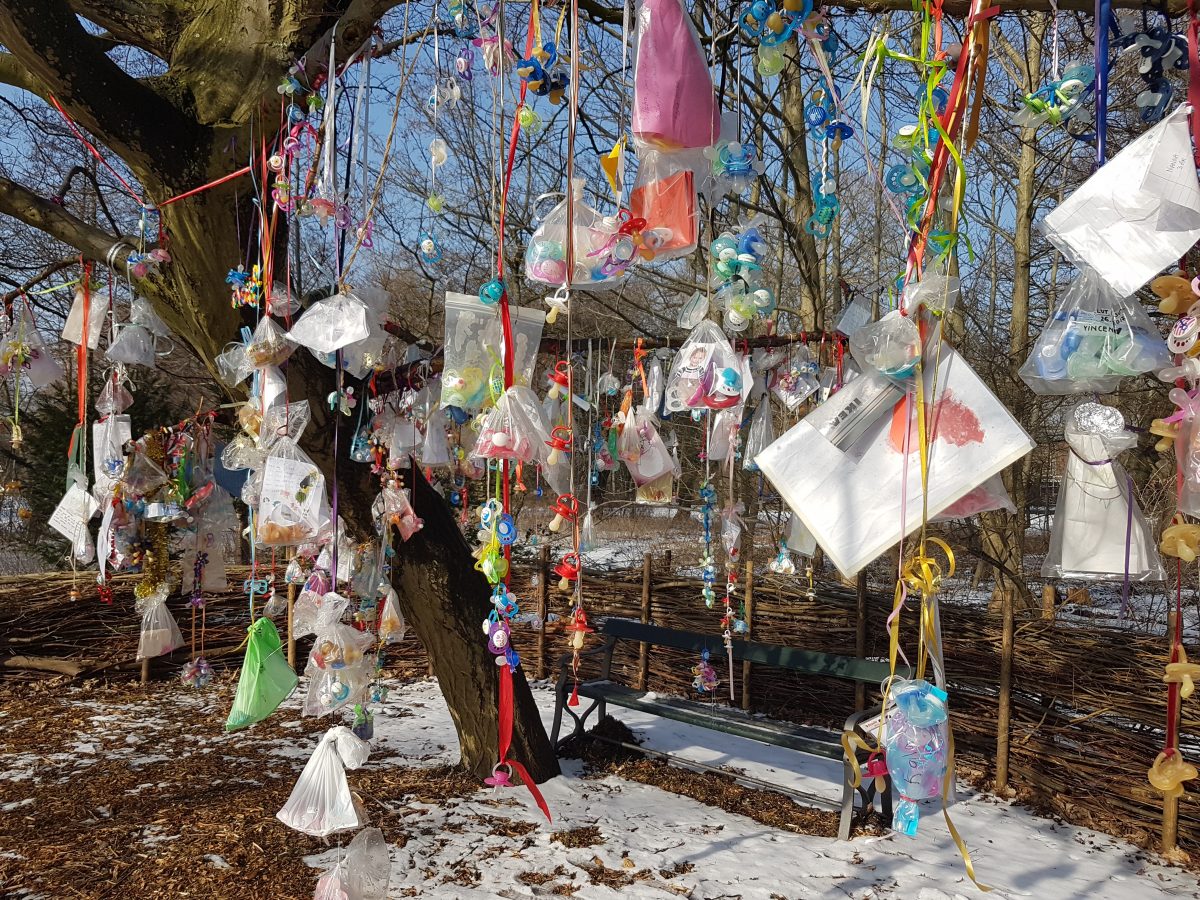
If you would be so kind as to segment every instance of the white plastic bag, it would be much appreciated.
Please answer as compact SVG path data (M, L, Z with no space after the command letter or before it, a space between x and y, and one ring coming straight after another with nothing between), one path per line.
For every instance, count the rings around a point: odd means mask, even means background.
M150 368L155 368L155 352L154 337L149 330L139 325L130 324L121 328L106 352L106 357L110 360L128 365L141 365Z
M137 659L144 659L164 655L182 646L185 642L175 620L166 606L167 589L164 585L149 596L137 601L136 608L142 615L142 620Z
M317 353L331 353L367 338L370 333L367 306L357 297L342 293L315 302L296 322L288 335L292 341Z
M1164 342L1148 315L1135 298L1122 298L1096 271L1085 268L1066 290L1054 314L1035 343L1028 358L1019 371L1020 377L1036 394L1063 395L1077 393L1108 393L1115 390L1123 377L1157 370L1171 365L1170 355Z
M1200 184L1197 180L1188 120L1188 106L1184 103L1105 164L1040 223L1048 239L1080 267L1091 267L1122 297L1130 296L1165 268L1174 264L1200 240Z
M83 331L85 324L85 306L86 310L87 345L90 350L97 350L109 303L92 293L86 296L82 287L76 287L72 306L65 321L61 336L63 340L78 345L83 343Z
M345 769L358 769L367 761L371 746L357 737L346 726L333 726L321 739L301 774L287 802L277 814L278 819L295 830L317 837L324 837L337 832L359 828L366 823L366 816L359 801L351 792L345 774Z
M1069 450L1058 499L1049 547L1041 571L1042 577L1103 580L1162 581L1164 572L1152 532L1132 493L1132 482L1115 458L1137 444L1136 435L1126 430L1123 416L1116 408L1093 402L1080 403L1068 416L1064 431Z
M761 400L753 416L748 430L743 461L743 469L750 471L759 471L753 459L775 441L775 434L773 418L768 395L764 395Z

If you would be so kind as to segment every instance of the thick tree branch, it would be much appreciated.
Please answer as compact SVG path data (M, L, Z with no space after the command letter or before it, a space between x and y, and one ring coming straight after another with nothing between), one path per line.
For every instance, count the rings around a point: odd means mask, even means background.
M184 175L178 171L186 149L194 147L205 135L191 118L153 90L124 72L85 30L65 0L0 0L0 38L31 76L53 94L82 125L103 138L142 178L151 177L166 183L179 182Z
M0 83L6 84L28 92L48 101L49 93L44 84L34 77L24 65L11 53L0 53Z
M174 44L182 30L186 14L179 3L168 0L69 0L70 6L77 14L106 29L117 42L144 50L164 60L169 59Z
M115 244L122 243L122 239L81 220L64 208L38 195L21 185L6 178L0 177L0 214L9 216L28 225L77 250L87 258L107 263L109 253ZM111 261L117 265L123 264L134 248L126 242Z

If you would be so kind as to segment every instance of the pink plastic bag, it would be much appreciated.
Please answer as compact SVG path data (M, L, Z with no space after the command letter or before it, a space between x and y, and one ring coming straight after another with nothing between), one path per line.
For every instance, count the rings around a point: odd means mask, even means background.
M702 148L712 145L720 135L720 118L706 57L693 23L682 0L640 0L637 6L635 73L632 130L636 141L666 149Z

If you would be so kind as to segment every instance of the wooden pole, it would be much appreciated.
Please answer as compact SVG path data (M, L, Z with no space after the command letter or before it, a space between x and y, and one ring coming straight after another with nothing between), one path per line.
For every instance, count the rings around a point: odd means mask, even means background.
M753 564L752 559L748 559L746 564L745 585L745 607L746 635L748 639L753 632L754 598L754 587ZM743 660L742 667L742 687L741 708L746 711L750 711L751 697L750 689L752 664L747 660Z
M1164 795L1161 832L1162 853L1166 855L1175 853L1177 846L1178 822L1178 798ZM1174 709L1170 708L1170 702L1168 699L1168 716L1176 716L1175 740L1172 748L1178 749L1178 728L1181 709L1181 703L1176 703ZM1176 613L1173 609L1168 615L1168 633L1170 644L1173 645L1176 628Z
M148 684L149 674L150 657L142 658L141 664L140 679L141 686L145 686Z
M547 647L546 620L548 613L548 586L550 549L548 545L542 545L539 556L537 602L538 615L540 624L537 641L537 659L536 676L539 680L545 678L547 673L546 658Z
M1006 585L1001 594L1002 618L1002 627L998 709L997 714L996 758L995 792L1000 793L1008 788L1011 705L1012 670L1014 649L1014 591Z
M641 608L641 624L649 624L651 617L652 591L652 556L651 552L645 552L643 561ZM649 645L644 642L639 642L639 649L638 690L647 691L649 671Z
M856 585L856 614L855 653L857 658L865 660L866 650L867 622L867 585L866 574L865 570L858 573ZM861 711L865 708L866 700L866 684L861 682L856 682L855 689L855 711Z
M1052 583L1048 583L1043 586L1042 603L1042 616L1044 620L1050 621L1054 621L1056 616L1055 612L1057 596L1055 587Z
M289 666L294 672L296 665L295 657L296 651L296 641L294 633L294 611L297 594L297 586L293 583L289 583L287 591L287 657Z

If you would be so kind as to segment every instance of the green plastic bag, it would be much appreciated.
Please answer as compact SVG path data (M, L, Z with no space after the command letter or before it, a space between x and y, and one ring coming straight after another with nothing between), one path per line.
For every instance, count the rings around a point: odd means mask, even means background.
M268 717L292 692L298 684L298 677L289 665L282 651L279 635L274 623L268 617L261 617L249 627L249 637L244 662L232 707L225 726L228 732L254 724Z

